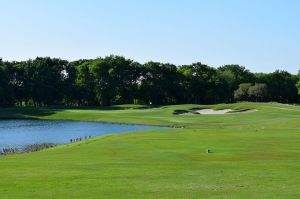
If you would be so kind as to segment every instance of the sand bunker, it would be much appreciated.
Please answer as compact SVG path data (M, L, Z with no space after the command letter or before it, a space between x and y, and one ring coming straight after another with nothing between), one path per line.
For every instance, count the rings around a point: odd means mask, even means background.
M197 114L210 115L229 114L246 113L255 112L258 110L254 109L246 109L242 110L224 109L220 110L208 109L192 109L194 110L186 111L179 111L179 110L174 114L183 115L193 115Z
M232 112L234 110L230 109L217 110L209 109L202 109L198 110L193 110L196 112L200 114L224 114Z

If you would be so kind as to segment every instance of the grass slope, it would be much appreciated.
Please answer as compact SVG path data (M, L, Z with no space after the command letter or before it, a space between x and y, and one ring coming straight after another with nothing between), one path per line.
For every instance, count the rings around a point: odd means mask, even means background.
M21 109L0 109L0 118L62 119L113 122L176 126L185 128L164 130L146 131L139 133L127 133L116 135L109 135L97 138L84 142L65 145L34 153L0 157L0 198L300 198L300 192L300 150L300 106L265 103L239 103L237 104L224 104L212 106L186 105L167 106L148 109L136 106L119 106L108 109ZM257 112L225 115L173 115L174 110L186 110L194 108L209 108L218 109L227 108L238 109L257 109ZM212 150L211 154L205 153L208 148Z

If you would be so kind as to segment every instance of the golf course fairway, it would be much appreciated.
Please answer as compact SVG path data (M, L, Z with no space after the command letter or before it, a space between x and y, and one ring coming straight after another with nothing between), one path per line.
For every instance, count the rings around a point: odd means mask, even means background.
M0 156L0 198L114 198L118 199L127 198L133 199L152 198L196 198L300 198L300 106L274 103L238 103L234 104L222 104L210 106L198 105L181 105L154 107L150 108L141 106L127 105L108 108L79 109L39 108L6 108L0 109L0 119L6 119L19 118L65 120L73 120L168 126L177 128L124 133L115 135L100 136L86 141L59 146L39 152ZM258 110L254 112L216 115L175 115L176 111L181 110L185 111L199 108L246 110ZM211 152L207 153L208 148Z

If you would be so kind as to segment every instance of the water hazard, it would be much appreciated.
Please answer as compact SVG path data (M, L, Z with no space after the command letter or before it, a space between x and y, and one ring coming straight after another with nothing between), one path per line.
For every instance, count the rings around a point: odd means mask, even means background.
M110 123L89 122L73 121L61 121L39 120L0 120L0 150L6 148L14 148L21 149L29 145L42 143L63 144L68 143L72 140L76 139L81 140L97 136L108 134L115 134L125 132L137 131L142 130L163 129L164 127L137 125L112 124Z

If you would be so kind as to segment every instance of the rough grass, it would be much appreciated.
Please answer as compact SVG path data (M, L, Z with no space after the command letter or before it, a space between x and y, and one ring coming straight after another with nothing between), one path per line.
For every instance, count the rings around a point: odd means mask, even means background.
M176 126L186 128L162 130L146 131L138 133L127 133L100 137L83 142L60 146L38 152L33 153L0 157L0 198L173 198L300 198L300 188L300 107L296 105L285 105L273 103L241 103L237 104L222 104L213 106L185 105L167 106L151 108L126 105L109 109L15 109L0 109L0 118L62 119L113 122ZM248 109L257 109L257 112L240 114L218 115L174 115L174 110L189 110L195 108L211 108L218 109L229 108L237 110ZM208 148L212 153L205 153Z

